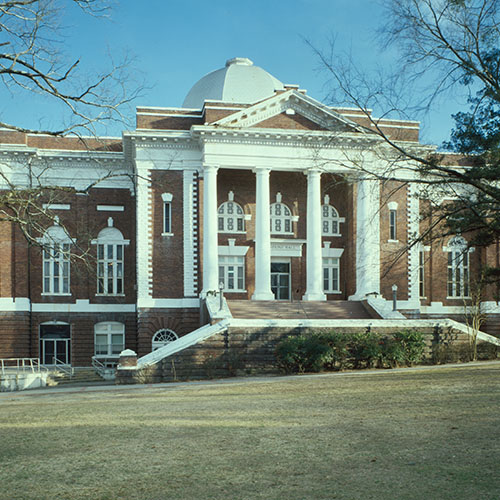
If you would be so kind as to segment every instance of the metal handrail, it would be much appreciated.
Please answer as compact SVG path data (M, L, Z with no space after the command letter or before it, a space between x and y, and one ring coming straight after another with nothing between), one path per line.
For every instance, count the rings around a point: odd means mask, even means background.
M59 359L54 356L53 359L53 363L56 370L66 374L71 378L73 375L74 369L66 363Z
M100 358L96 356L92 356L92 366L97 374L104 378L105 373L115 369L117 363L117 359L113 357L111 361L106 358ZM108 365L113 365L112 367Z
M30 371L33 373L43 371L41 370L48 371L45 367L41 366L39 358L0 358L1 373L4 374L7 369L14 369L17 371L23 371L21 372ZM11 364L11 366L8 365Z

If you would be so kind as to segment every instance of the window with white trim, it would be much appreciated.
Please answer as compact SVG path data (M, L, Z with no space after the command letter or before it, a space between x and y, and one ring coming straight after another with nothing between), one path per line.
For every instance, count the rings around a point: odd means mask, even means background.
M172 203L173 195L170 193L162 193L163 209L163 220L162 235L172 235Z
M122 233L117 229L113 227L113 220L110 216L108 220L108 227L100 231L97 239L91 242L97 245L97 295L124 295L124 247L129 244L129 241L124 239Z
M63 228L56 224L48 229L40 241L42 245L43 262L42 277L42 293L49 295L70 295L70 257L71 239ZM56 217L56 223L58 222Z
M95 356L109 356L118 357L120 353L124 350L125 344L125 328L124 324L117 322L101 322L94 325L95 336Z
M469 250L466 240L460 236L456 236L450 241L445 249L447 252L448 265L447 266L447 295L451 298L456 298L469 297L470 293L469 278L470 274L469 267Z
M294 218L291 211L288 206L281 202L282 197L281 193L277 193L276 198L276 202L270 205L270 228L272 234L293 234L293 227L292 223Z
M325 293L333 293L340 292L340 284L339 275L340 267L339 263L340 259L333 257L325 258L323 260L323 288Z
M388 206L389 210L389 241L397 241L397 212L398 206L397 202L389 202L387 206Z
M324 199L324 203L322 206L322 236L340 236L340 223L345 221L345 218L340 218L338 212L333 206L329 204L330 199L328 195L325 195Z
M245 215L243 209L239 204L234 201L234 194L231 190L228 194L228 200L220 205L218 209L218 231L225 233L240 233L245 231L245 223L244 225Z
M421 298L425 297L425 254L423 249L419 250L419 260L418 273L419 291L419 295Z
M155 333L152 339L152 351L154 351L165 346L170 343L178 339L178 335L172 330L167 328L162 328Z
M219 256L218 260L219 262L219 282L224 284L224 292L230 292L245 291L245 258L242 256Z
M397 240L397 211L395 210L390 210L389 213L389 239L392 240Z

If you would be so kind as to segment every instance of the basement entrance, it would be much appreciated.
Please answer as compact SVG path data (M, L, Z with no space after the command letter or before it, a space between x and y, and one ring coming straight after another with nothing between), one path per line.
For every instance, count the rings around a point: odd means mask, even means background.
M71 362L71 349L70 328L69 324L45 324L40 326L40 362L44 365L54 365L58 364L69 365Z
M290 300L290 262L271 262L271 289L274 295L276 300Z

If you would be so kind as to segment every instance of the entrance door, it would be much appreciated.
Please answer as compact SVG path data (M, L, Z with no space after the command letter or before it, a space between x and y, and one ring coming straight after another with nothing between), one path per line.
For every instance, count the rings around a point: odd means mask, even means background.
M70 325L40 325L40 357L41 363L45 365L66 364L71 364L71 350L70 329Z
M271 289L274 295L276 300L290 300L290 263L280 262L271 262Z

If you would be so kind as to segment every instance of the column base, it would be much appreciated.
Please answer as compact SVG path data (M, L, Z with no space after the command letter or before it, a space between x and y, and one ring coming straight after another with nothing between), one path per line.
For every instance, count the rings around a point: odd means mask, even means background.
M268 292L256 292L252 295L251 300L256 301L272 301L276 300L274 294L270 291Z
M323 292L307 292L303 295L302 300L305 301L326 301L327 297L326 296Z

